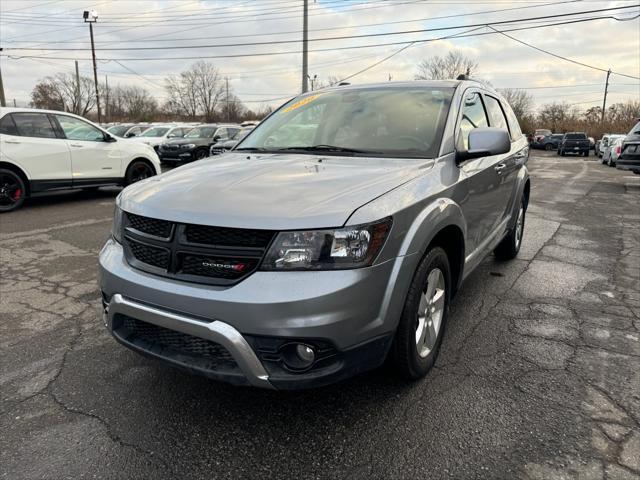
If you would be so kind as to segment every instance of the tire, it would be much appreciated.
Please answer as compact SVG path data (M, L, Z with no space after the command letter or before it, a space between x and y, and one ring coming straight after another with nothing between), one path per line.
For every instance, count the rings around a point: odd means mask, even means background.
M520 207L518 211L518 217L514 226L507 234L494 250L494 255L500 260L509 260L513 259L518 255L522 242L526 216L526 206L524 198L520 202Z
M0 169L0 213L14 211L22 206L26 197L26 186L21 176L12 170L4 169Z
M544 149L547 151L550 151L554 149L553 145L549 143L550 144L546 144Z
M415 273L409 289L394 340L391 352L391 359L397 373L409 380L416 380L425 376L435 363L443 337L446 325L451 289L450 283L451 279L449 262L445 251L439 247L435 247L425 255ZM418 331L425 332L418 338Z
M194 153L195 160L201 160L207 157L208 156L208 152L204 149L199 149Z
M566 154L564 150L561 150L560 155L564 157L565 155L566 157Z
M590 150L586 150L584 153L585 158L586 157L589 157L590 152L588 151Z
M125 186L127 186L155 175L154 169L148 161L144 160L134 160L127 169L125 176Z

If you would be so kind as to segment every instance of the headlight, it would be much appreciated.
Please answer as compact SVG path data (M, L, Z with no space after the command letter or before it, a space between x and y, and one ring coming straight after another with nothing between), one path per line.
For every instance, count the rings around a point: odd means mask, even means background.
M310 231L295 231L279 233L266 255L261 266L261 270L274 271L297 270L328 270L362 268L371 265L379 253L390 230L392 222L391 217L381 221L366 225L355 226L338 229Z
M196 145L194 144L185 144L180 146L182 147L180 148L185 149L191 149L195 148Z
M122 243L122 231L123 217L123 213L120 207L116 203L115 207L111 233L113 237L118 243Z

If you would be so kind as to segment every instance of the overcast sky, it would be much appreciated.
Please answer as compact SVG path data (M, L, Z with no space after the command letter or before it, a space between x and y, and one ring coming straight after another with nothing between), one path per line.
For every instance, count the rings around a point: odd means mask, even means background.
M25 105L37 80L59 72L74 72L74 59L79 59L81 74L92 75L88 25L83 23L82 11L94 9L98 12L95 35L100 81L107 74L110 86L130 84L145 87L162 103L164 99L163 78L187 68L195 59L225 55L239 55L284 52L278 55L210 59L228 79L234 92L251 107L282 102L279 98L297 94L301 87L301 58L302 0L33 0L0 0L0 46L5 47L0 61L7 101ZM473 25L519 19L532 19L525 23L494 25L496 29L504 30L611 15L624 20L640 14L640 7L605 12L607 8L638 5L638 0L608 1L435 0L309 0L309 40L369 34L361 38L310 41L309 73L325 82L329 76L344 78L373 65L413 41L469 33ZM349 81L357 83L413 79L421 60L456 49L479 61L479 76L497 87L527 88L539 104L563 100L581 109L601 104L606 73L559 59L497 34L416 43ZM537 47L586 64L640 78L640 18L625 21L606 19L510 32L511 36ZM640 80L612 74L609 101L640 100ZM455 30L426 31L393 35L370 35L453 26L463 27ZM549 20L532 20L536 17L596 10L576 17L559 17ZM215 45L275 41L296 42L265 45L216 47ZM106 50L133 47L161 47L154 50ZM10 50L16 47L77 50ZM490 33L489 27L479 27L472 34ZM180 46L201 46L188 49L171 48Z

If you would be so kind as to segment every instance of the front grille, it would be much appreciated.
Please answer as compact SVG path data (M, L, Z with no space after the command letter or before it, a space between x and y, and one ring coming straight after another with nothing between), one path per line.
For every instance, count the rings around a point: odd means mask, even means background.
M169 266L170 255L168 250L152 246L142 243L134 241L127 237L127 242L135 258L142 262L158 268L167 269Z
M201 244L240 247L266 248L273 237L274 232L265 230L238 229L214 227L195 225L187 225L185 229L185 235L188 242Z
M129 226L140 232L150 235L165 238L169 237L171 232L171 222L163 220L149 218L127 213L129 224Z
M223 346L212 341L149 323L124 315L117 315L115 329L118 334L129 342L145 350L158 352L163 356L175 357L175 354L188 357L195 357L199 360L206 361L207 368L211 370L226 369L237 369L237 364L227 349Z
M188 254L181 257L181 267L180 271L185 274L227 279L238 279L244 276L246 272L254 270L257 266L257 260L250 258L235 258L231 260L220 258L209 257L201 255Z
M152 273L185 281L218 285L230 285L239 281L251 274L257 269L276 232L265 230L228 228L176 223L144 217L127 213L124 217L124 249L127 260L133 267Z

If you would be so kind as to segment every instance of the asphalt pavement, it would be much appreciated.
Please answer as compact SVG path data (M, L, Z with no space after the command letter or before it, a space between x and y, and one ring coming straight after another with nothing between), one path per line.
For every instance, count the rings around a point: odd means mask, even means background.
M640 178L590 160L534 152L529 163L533 184L522 249L517 260L503 263L489 257L466 281L451 308L448 327L436 366L422 382L404 383L385 367L327 388L297 392L277 392L230 386L187 374L138 355L117 344L104 329L96 280L97 255L109 232L116 189L64 194L27 201L22 210L0 216L0 478L20 479L53 478L185 478L325 478L640 479Z

